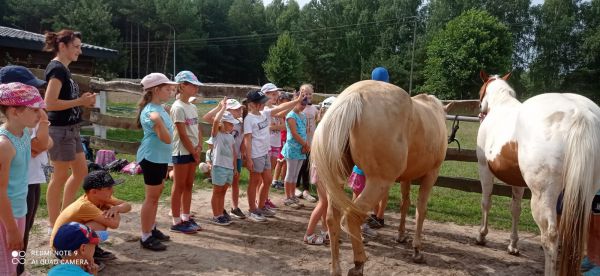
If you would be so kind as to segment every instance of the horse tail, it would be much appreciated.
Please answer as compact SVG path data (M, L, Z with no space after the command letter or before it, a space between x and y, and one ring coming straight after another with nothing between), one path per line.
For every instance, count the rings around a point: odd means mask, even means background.
M560 265L558 269L559 275L579 275L582 250L587 240L589 218L593 197L595 193L594 176L595 167L599 160L595 157L600 151L599 123L592 113L588 115L582 113L576 114L576 118L567 134L566 147L562 179L564 184L563 210L559 230L559 239L560 251L558 259Z
M348 197L345 193L343 188L350 174L349 168L353 163L351 159L349 145L350 132L361 115L363 106L363 101L361 96L358 92L353 92L348 94L340 96L327 111L318 126L313 137L311 152L311 163L316 165L319 180L324 186L332 203L342 212L351 213L360 216L366 216L366 213L358 208Z

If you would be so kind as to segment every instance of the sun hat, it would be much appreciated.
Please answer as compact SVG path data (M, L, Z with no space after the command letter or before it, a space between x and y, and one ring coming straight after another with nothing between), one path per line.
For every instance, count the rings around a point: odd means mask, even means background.
M266 103L269 99L265 94L264 92L258 90L254 90L247 93L247 100L250 102L262 104Z
M242 107L242 105L235 99L228 99L226 102L226 109L234 109L234 110Z
M262 86L260 91L266 94L267 93L273 92L277 92L282 89L277 87L277 86L272 83L268 83Z
M227 112L225 112L222 117L221 120L221 122L228 122L234 124L234 125L239 123L239 120L235 119L231 113Z
M39 92L38 89L32 86L17 82L14 82L6 84L0 84L0 105L9 106L21 106L33 108L45 108L46 105Z
M38 88L45 85L47 82L43 80L39 79L35 76L33 74L30 70L22 66L11 65L0 68L0 83L4 83L19 82L28 85L33 86Z
M57 231L54 237L53 246L56 251L73 251L78 249L84 244L97 244L101 241L98 236L92 229L85 225L77 222L71 222L61 226ZM62 252L63 254L67 252Z
M148 89L162 84L170 84L175 85L179 83L171 81L163 74L161 73L151 73L147 75L141 80L141 83L144 89Z
M175 77L175 82L180 83L187 82L197 86L199 86L203 85L194 74L190 71L185 70L187 71L182 71L178 73Z

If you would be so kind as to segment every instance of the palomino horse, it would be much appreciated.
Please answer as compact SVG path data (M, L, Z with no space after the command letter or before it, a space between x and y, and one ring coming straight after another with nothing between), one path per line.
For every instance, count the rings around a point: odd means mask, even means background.
M479 129L477 143L477 154L482 190L482 224L477 241L484 244L487 231L487 222L494 176L514 187L512 207L513 222L511 239L508 249L511 254L519 253L516 244L518 239L517 226L520 213L520 203L524 187L529 187L532 193L531 204L532 214L541 232L541 241L545 255L545 275L579 275L581 255L587 234L590 209L594 194L599 189L600 167L600 108L590 100L580 95L551 93L538 95L522 103L515 98L515 92L506 81L510 74L503 76L489 76L484 72L480 72L484 83L480 91L481 113L482 122ZM557 215L556 211L558 195L564 190L564 206L560 226L557 226ZM557 271L557 259L560 263Z
M378 81L366 80L351 85L340 95L330 108L317 128L313 138L311 154L312 161L316 164L320 180L324 183L329 195L329 206L327 222L330 231L332 260L331 271L332 275L341 275L339 256L339 243L341 212L345 214L348 230L352 238L355 267L349 271L349 275L362 275L366 256L361 238L360 226L366 217L366 211L372 209L389 190L390 186L398 179L407 183L414 179L420 180L421 185L416 217L417 223L417 230L413 244L416 260L421 259L421 231L426 212L427 201L432 187L436 180L447 149L447 132L445 122L445 113L441 102L432 96L420 95L410 98L405 91L394 85ZM362 193L352 202L343 191L353 164L358 165L366 174L366 184ZM404 233L398 233L401 240Z

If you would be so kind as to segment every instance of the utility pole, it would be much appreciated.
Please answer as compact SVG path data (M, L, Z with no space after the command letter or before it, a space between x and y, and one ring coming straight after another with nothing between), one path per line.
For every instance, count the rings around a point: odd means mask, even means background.
M167 24L171 29L173 32L173 79L175 78L176 72L176 32L173 26L169 24Z
M409 95L413 96L412 95L412 84L413 76L414 56L415 49L416 33L416 28L417 18L415 15L413 18L414 22L413 27L413 40L412 44L411 61L410 73L409 82Z

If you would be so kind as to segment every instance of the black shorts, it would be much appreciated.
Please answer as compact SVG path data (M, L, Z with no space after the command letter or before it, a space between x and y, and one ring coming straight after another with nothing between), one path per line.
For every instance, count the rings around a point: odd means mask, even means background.
M143 159L139 164L142 169L142 173L144 178L144 184L152 186L161 185L166 177L167 172L168 168L168 164L154 163L147 160Z
M172 156L172 163L175 164L185 164L194 163L195 161L192 154L188 155L184 155Z

